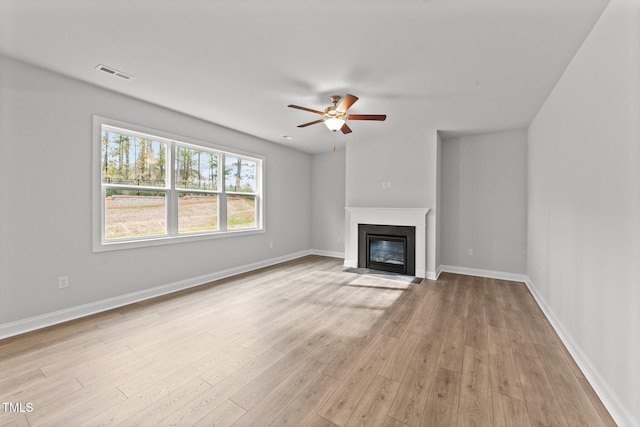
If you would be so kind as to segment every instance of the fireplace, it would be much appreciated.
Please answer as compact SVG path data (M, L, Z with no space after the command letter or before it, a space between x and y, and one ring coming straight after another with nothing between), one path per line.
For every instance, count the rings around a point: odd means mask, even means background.
M416 231L414 226L402 226L367 224L358 224L358 267L409 275L415 275L415 251Z
M377 207L346 207L345 230L345 256L344 267L357 268L361 265L366 265L366 262L362 264L359 255L362 244L359 240L359 225L373 224L395 226L407 226L415 228L415 244L413 245L415 274L411 275L422 278L427 277L427 215L431 209L425 208L399 208ZM435 265L434 251L431 251L429 256L431 261L431 265ZM429 273L431 277L435 280L435 266ZM435 230L432 235L435 236Z

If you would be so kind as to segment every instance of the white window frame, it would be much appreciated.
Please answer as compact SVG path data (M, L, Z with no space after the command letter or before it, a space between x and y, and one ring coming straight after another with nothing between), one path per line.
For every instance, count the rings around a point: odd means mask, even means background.
M206 142L109 118L93 115L92 185L92 226L93 252L98 252L161 245L262 233L266 232L264 224L264 187L265 157ZM105 239L105 188L115 188L130 189L130 186L102 184L102 134L103 126L131 135L142 136L168 144L167 155L167 181L165 187L150 190L166 192L166 228L167 234L163 235L109 239ZM256 205L256 226L248 228L227 229L225 175L224 171L226 155L244 159L256 163L256 193L227 192L231 195L254 196ZM178 146L212 152L219 154L219 187L216 191L176 188L176 160L174 156ZM178 196L180 192L218 194L218 230L188 233L178 233ZM136 189L148 189L145 187L136 187Z

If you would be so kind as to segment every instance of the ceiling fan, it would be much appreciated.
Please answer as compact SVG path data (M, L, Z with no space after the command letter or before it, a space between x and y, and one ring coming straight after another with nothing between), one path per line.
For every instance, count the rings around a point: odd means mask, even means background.
M324 116L323 118L307 123L296 126L300 128L323 122L333 133L340 129L343 134L347 134L352 132L351 128L347 125L347 121L352 120L359 120L382 121L386 120L386 115L374 114L348 114L347 111L359 98L350 94L346 94L342 100L340 96L336 95L331 96L330 98L333 105L329 106L322 111L312 109L291 104L288 107L310 112Z

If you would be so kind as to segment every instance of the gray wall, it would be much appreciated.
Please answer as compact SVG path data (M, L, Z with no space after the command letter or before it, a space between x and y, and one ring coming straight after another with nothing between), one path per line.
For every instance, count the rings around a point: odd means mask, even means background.
M246 135L11 60L0 56L0 325L159 286L309 250L311 246L311 156ZM92 114L104 116L179 135L265 156L265 209L266 233L145 248L98 253L91 251L91 194ZM59 290L56 281L61 274L70 276L70 288Z
M543 306L572 351L582 363L583 369L622 425L640 425L640 221L640 3L634 0L612 0L530 126L528 134L528 242L527 273Z
M436 132L433 131L421 138L409 138L398 135L393 140L381 139L358 143L348 143L346 149L347 154L346 163L346 196L347 206L356 207L434 207L436 196L435 192L436 146ZM392 188L383 188L382 181L392 181Z
M345 190L346 156L345 150L313 155L312 160L312 204L311 215L312 237L312 248L316 253L344 257L345 211Z
M526 130L517 130L447 139L442 142L442 186L441 265L446 266L522 274L526 271ZM473 255L468 255L468 249L473 249Z

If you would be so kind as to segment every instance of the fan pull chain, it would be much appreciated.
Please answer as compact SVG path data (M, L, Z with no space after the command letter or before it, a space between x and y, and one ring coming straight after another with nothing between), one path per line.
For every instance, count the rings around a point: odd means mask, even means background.
M336 150L336 131L333 131L333 142L334 140L333 148L333 152L337 151Z

